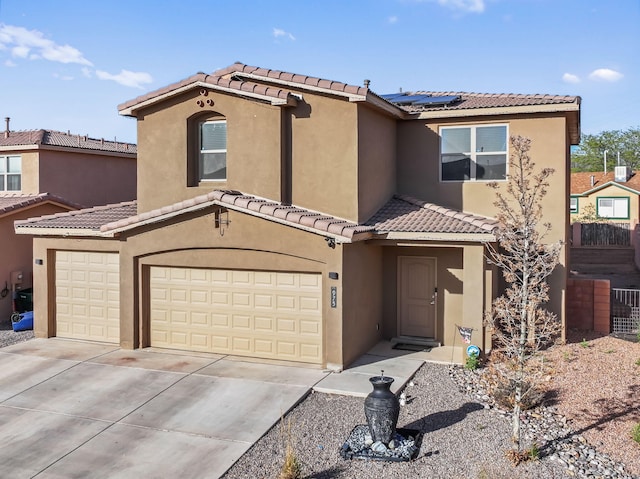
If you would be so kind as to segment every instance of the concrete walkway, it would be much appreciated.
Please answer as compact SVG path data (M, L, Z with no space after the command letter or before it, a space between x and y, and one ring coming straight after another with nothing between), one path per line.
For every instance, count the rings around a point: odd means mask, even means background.
M394 391L403 388L424 361L424 353L395 352L383 343L364 356L351 368L338 374L311 368L261 362L225 356L147 349L130 351L117 346L52 338L32 340L0 349L0 461L3 477L20 478L164 478L168 477L219 478L238 458L313 389L323 392L365 396L372 390L368 378L383 373L395 378Z

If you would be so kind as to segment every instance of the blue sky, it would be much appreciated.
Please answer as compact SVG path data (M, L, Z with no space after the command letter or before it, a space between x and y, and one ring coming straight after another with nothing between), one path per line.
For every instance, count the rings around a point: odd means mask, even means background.
M382 94L405 90L447 90L502 93L541 93L582 95L582 129L584 133L640 127L640 0L272 0L268 1L176 0L111 0L99 2L83 0L0 0L0 120L9 115L12 129L52 129L101 138L136 142L135 120L118 115L116 105L201 71L208 73L236 62L356 84L370 78L373 91Z

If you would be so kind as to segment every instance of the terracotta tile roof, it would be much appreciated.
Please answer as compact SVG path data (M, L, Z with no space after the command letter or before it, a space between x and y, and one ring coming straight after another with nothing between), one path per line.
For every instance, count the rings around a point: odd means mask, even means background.
M351 85L340 82L309 76L275 70L267 69L254 66L249 66L238 62L230 66L216 71L212 75L223 76L245 76L270 80L274 80L319 88L356 95L365 96L369 90L366 87Z
M135 215L137 211L137 205L136 201L130 201L121 203L87 208L69 212L43 216L24 220L16 221L15 226L22 229L36 228L72 230L76 230L80 233L88 231L99 231L103 225Z
M81 206L75 203L66 200L58 196L47 193L43 193L34 195L20 194L4 194L0 195L0 215L4 215L18 210L38 204L48 202L53 202L72 208L80 208Z
M483 93L457 92L447 91L448 92L418 91L416 92L407 92L407 95L429 95L434 97L455 96L459 96L460 100L454 102L446 105L398 105L404 110L412 113L445 110L460 110L490 108L544 105L579 104L581 100L579 96L566 96L543 94L523 94L503 93L499 94Z
M414 233L448 233L477 234L492 233L498 224L495 219L466 213L450 209L430 203L406 195L396 195L383 206L366 224L375 228L377 234L393 232Z
M41 129L34 130L9 131L9 134L0 132L0 147L42 145L84 149L134 154L137 154L137 145L132 143L109 141L102 139L90 138L85 135L74 135L62 132L50 130Z
M130 100L118 106L118 110L123 114L130 114L129 109L176 91L197 85L199 82L217 86L232 90L240 94L254 94L289 103L297 101L296 96L286 89L286 85L297 85L314 89L324 90L341 94L365 97L370 90L366 87L351 85L340 82L309 76L251 66L238 62L227 67L217 70L211 74L199 73L180 81ZM263 83L272 83L269 86ZM284 86L281 89L278 85Z
M273 99L276 103L287 104L298 101L290 92L284 89L276 87L264 85L254 82L232 77L223 77L215 73L210 75L202 73L198 73L180 81L176 82L133 99L119 105L118 110L122 112L130 108L178 90L184 89L190 86L196 86L202 83L216 86L242 94L259 96Z
M608 183L613 183L621 185L636 191L640 194L640 175L635 173L625 182L616 182L614 179L614 172L607 172L606 174L601 171L598 172L581 172L571 173L571 195L578 195L583 194L591 190L601 188ZM593 175L593 184L590 182Z

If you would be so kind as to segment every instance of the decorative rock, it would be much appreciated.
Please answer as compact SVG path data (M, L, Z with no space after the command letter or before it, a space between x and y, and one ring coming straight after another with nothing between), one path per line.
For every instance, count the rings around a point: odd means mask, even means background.
M383 454L387 452L387 448L382 442L378 441L377 441L371 445L370 449L374 452L378 454Z

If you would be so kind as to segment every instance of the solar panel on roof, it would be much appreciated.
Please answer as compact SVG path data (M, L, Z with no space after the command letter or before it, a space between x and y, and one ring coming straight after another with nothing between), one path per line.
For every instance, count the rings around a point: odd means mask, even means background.
M428 99L431 96L427 95L410 95L405 98L400 98L396 100L392 101L395 103L401 105L411 105L416 103L416 102Z
M448 95L450 96L429 97L422 99L416 101L411 104L419 106L426 105L445 105L459 100L461 96L455 95Z
M394 93L390 94L387 94L379 95L383 98L388 101L393 102L398 98L405 96L406 96L406 93Z

